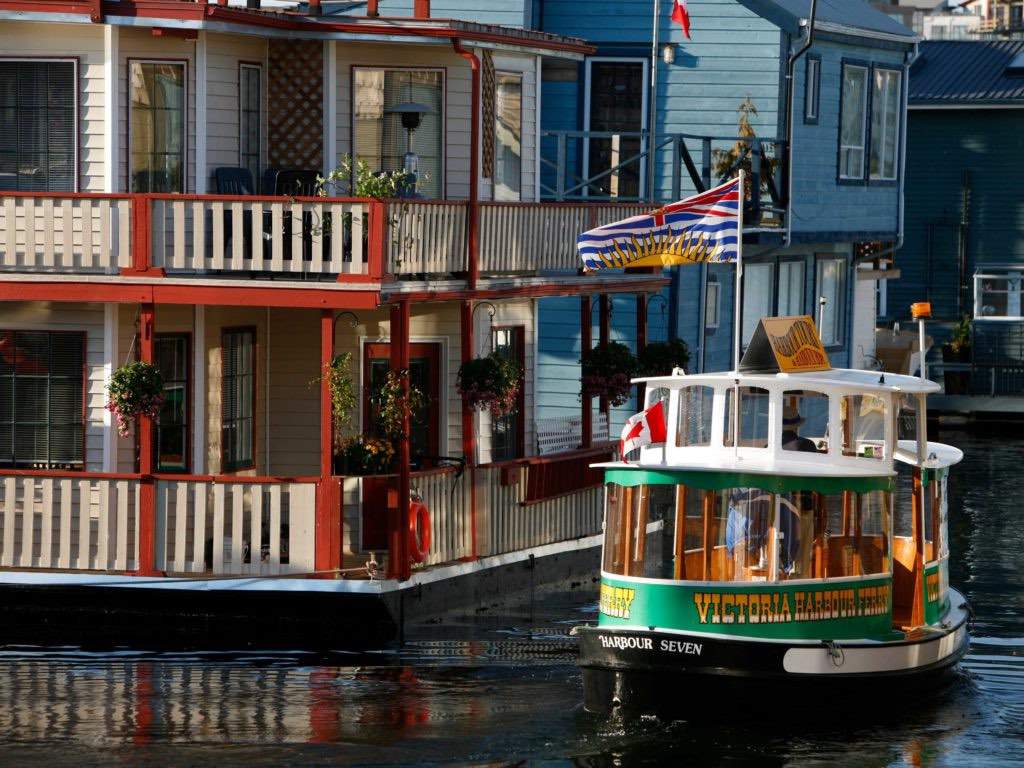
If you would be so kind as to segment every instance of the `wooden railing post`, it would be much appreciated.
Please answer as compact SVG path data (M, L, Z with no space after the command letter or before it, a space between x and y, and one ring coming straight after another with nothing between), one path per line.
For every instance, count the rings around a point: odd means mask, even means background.
M469 402L468 395L464 394L462 400L462 442L463 454L469 474L471 543L471 558L476 559L478 555L477 534L475 467L476 463L474 411ZM461 362L466 363L474 358L473 302L463 299L460 307L461 339Z
M321 344L320 369L320 480L317 486L315 518L315 570L322 571L340 569L342 564L342 527L340 479L333 477L333 419L330 387L326 372L334 356L334 310L322 309L320 322Z
M152 199L144 194L132 194L131 199L131 247L132 267L122 269L121 274L125 276L140 276L163 277L165 273L163 268L153 268L152 239ZM159 222L158 226L163 226L163 222Z
M581 360L592 347L591 306L591 299L589 295L580 296L581 355ZM583 386L583 382L581 377L581 447L585 449L592 446L592 398L588 396Z
M153 476L154 466L154 439L153 418L144 414L139 417L137 424L138 430L140 486L139 505L139 537L137 571L142 575L155 575L157 558L156 547L156 488ZM139 349L141 362L153 364L154 360L155 334L155 306L149 303L140 305L139 334Z
M368 276L372 279L379 280L383 278L385 266L385 250L387 239L387 223L388 213L387 204L382 201L376 200L368 203L368 243L367 266ZM339 275L338 282L345 281L346 275Z

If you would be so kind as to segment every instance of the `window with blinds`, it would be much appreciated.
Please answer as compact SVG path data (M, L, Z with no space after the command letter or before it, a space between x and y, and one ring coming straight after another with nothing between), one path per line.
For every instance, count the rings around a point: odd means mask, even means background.
M186 106L184 63L131 61L129 74L130 106L130 178L132 192L184 192L186 159L185 154Z
M366 162L372 171L389 171L403 168L406 151L411 151L417 155L419 172L417 191L422 198L438 198L442 197L443 153L443 72L435 70L390 70L358 67L354 71L353 113L354 117L354 147L356 159ZM422 114L420 125L410 134L402 125L400 115L388 112L389 108L409 102L428 107L428 112Z
M222 449L224 472L255 467L254 451L255 393L256 378L255 371L255 330L250 328L225 330L222 335Z
M250 64L241 64L239 71L240 85L240 166L249 170L255 183L259 184L261 167L261 67Z
M0 59L0 190L39 191L76 191L77 120L76 61Z
M27 468L82 468L84 453L84 374L85 334L81 332L0 330L0 466Z

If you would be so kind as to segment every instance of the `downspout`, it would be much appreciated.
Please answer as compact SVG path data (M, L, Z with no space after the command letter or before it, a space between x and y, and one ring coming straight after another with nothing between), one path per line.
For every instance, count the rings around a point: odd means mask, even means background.
M481 116L480 111L481 93L480 58L470 50L463 48L458 38L452 38L452 45L455 52L470 63L472 74L470 170L468 212L466 228L468 251L467 288L475 291L479 276L478 242L479 220L479 201L478 197L480 137L480 126Z
M789 56L787 61L786 130L785 140L787 157L786 170L787 203L786 232L783 247L787 247L791 244L792 236L793 182L793 141L795 117L794 113L795 97L795 66L798 60L812 47L814 40L817 9L817 0L812 0L806 40L800 48Z
M909 128L909 85L910 69L919 55L919 44L915 43L912 51L906 53L903 71L902 116L903 125L900 135L901 152L898 206L898 227L897 240L892 253L901 249L904 243L905 211L905 188L906 170L907 136Z

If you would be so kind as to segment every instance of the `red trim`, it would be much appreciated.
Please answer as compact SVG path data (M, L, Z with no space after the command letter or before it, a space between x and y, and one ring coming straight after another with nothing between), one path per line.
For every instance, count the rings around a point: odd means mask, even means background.
M462 47L461 40L452 39L452 45L455 52L470 63L471 71L471 131L469 196L466 222L467 236L468 286L471 290L476 288L480 274L479 261L479 193L478 189L480 170L479 155L480 149L481 95L481 70L479 57L473 52Z
M431 450L441 452L440 437L440 414L446 406L441 397L441 345L435 341L424 343L408 343L409 349L403 368L409 368L409 359L423 359L427 361L428 369L431 373L429 382L430 388L425 394L431 416L428 425L428 442ZM372 360L388 359L394 361L395 347L390 341L368 343L363 346L363 374L364 378L362 390L363 428L365 434L372 434L372 411L370 401L370 364ZM392 338L398 338L397 332L393 329Z
M167 37L176 38L189 41L195 41L198 37L198 30L194 29L171 28L159 27L153 27L150 34L154 37Z
M413 16L417 19L430 19L430 0L414 0L414 11Z
M368 207L368 231L367 246L368 250L367 263L367 275L372 280L382 280L384 272L383 254L386 241L387 215L387 203L380 201L371 201ZM343 283L347 276L339 275L338 281Z
M258 424L259 368L260 361L257 325L245 325L243 326L221 326L221 341L220 348L221 368L221 379L220 383L221 391L221 468L223 472L237 472L255 470L257 463L256 449L258 444L256 438L256 428ZM251 432L251 464L236 466L228 470L225 452L225 442L223 438L224 420L224 400L223 396L225 375L224 357L225 351L225 336L230 333L252 333L253 361L252 390L251 395L253 428Z
M142 475L138 473L111 473L69 470L44 470L28 469L0 468L0 477L7 476L22 477L44 477L78 479L121 480L142 480Z
M326 372L334 356L334 310L325 309L321 311L320 326L320 449L320 471L321 477L326 478L332 475L333 440L332 407L330 385Z
M139 470L141 475L138 516L138 555L137 569L140 575L156 575L156 492L155 483L152 478L153 467L153 419L144 415L138 419L139 451ZM155 309L153 303L145 303L140 306L139 329L139 344L140 360L145 363L152 363L154 355Z
M156 473L152 476L157 480L179 482L183 481L208 482L227 484L314 484L322 479L318 476L245 476L221 474L208 474L200 475L192 474Z
M589 464L612 460L612 450L607 448L602 452L575 452L552 458L544 462L530 463L527 470L526 493L524 503L528 504L570 494L601 485L603 481L603 470L591 468Z
M367 290L355 290L279 288L249 288L178 284L167 285L153 284L132 285L121 282L81 282L61 281L45 282L0 280L0 301L32 301L142 303L166 304L300 308L375 309L379 306L379 291L367 284Z
M463 456L470 469L469 488L470 492L471 558L475 560L478 556L475 468L475 433L474 414L467 397L463 395L461 412L462 424L462 444ZM473 307L470 301L462 301L460 307L461 355L461 362L465 363L473 359L473 330Z

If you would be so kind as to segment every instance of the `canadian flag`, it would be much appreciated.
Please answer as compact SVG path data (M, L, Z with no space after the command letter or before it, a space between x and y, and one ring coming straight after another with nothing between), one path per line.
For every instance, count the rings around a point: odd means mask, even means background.
M690 18L686 2L686 0L674 0L671 19L680 25L687 39L691 39L690 30Z
M660 400L654 405L642 412L631 417L626 423L621 434L620 445L620 453L622 457L643 446L665 442L667 435L665 416L662 402Z

